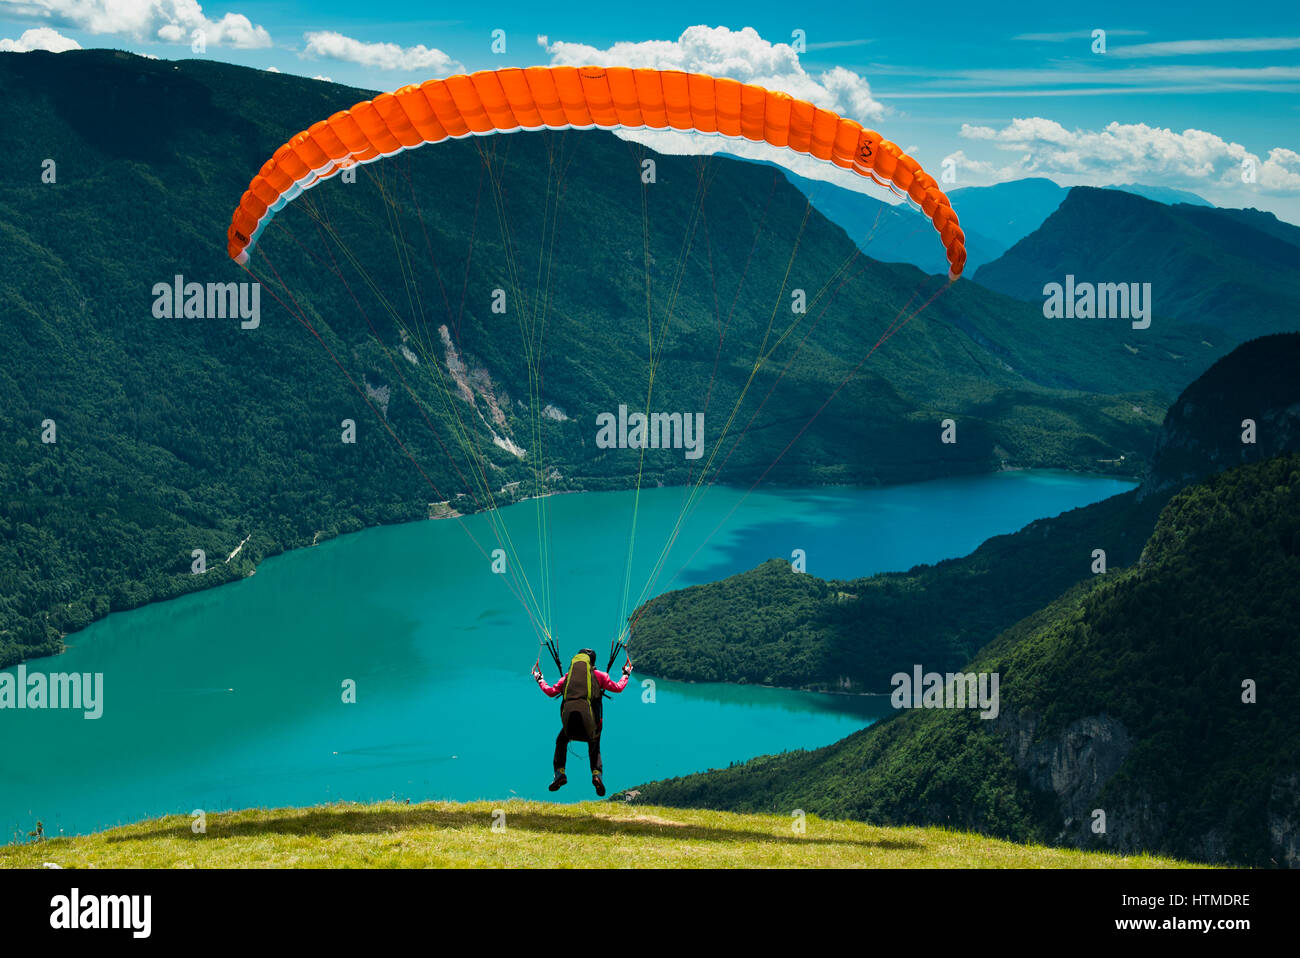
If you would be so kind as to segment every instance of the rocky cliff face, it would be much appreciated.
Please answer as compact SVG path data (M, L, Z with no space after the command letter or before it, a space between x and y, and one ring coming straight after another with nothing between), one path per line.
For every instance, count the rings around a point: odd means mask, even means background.
M1106 786L1122 766L1133 745L1133 738L1121 722L1107 715L1088 716L1075 721L1054 736L1040 736L1040 717L1029 711L1005 710L996 722L996 730L1018 769L1025 773L1034 788L1051 793L1056 799L1061 827L1054 839L1057 843L1079 847L1094 845L1099 841L1118 850L1131 851L1143 847L1142 837L1160 830L1160 824L1147 801L1129 802L1124 809L1109 807L1100 799Z
M1032 786L1055 796L1062 826L1054 842L1075 847L1095 847L1099 842L1119 853L1129 854L1160 847L1168 829L1168 809L1140 789L1120 794L1105 788L1122 767L1135 741L1123 724L1108 715L1088 716L1077 720L1055 735L1040 737L1040 718L1030 711L1004 710L993 726L1018 769L1026 774ZM1300 867L1300 774L1292 773L1280 777L1271 790L1268 818L1269 833L1275 851L1274 864L1285 867ZM1207 862L1230 862L1227 839L1222 829L1213 826L1191 839L1194 856Z
M1060 841L1085 841L1091 833L1091 824L1099 794L1122 765L1132 746L1132 737L1120 722L1106 715L1087 716L1072 723L1059 734L1048 738L1038 737L1039 717L1030 712L1004 711L996 721L996 729L1018 768L1026 773L1034 787L1054 793L1059 803L1064 824Z

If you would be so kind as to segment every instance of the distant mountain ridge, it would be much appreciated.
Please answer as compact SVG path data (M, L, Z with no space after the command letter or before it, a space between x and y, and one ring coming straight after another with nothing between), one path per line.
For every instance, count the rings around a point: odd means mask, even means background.
M1193 192L1168 187L1154 186L1138 184L1119 184L1102 187L1102 188L1132 193L1168 205L1183 204L1207 207L1216 207L1211 203Z
M1028 302L1042 304L1046 284L1064 282L1069 274L1081 282L1150 284L1155 319L1151 329L1133 337L1134 349L1195 350L1194 337L1229 348L1261 335L1300 329L1295 303L1300 300L1300 231L1261 214L1186 205L1169 206L1123 191L1076 187L1037 231L1018 242L999 259L978 269L973 279L983 286ZM1182 345L1165 337L1182 337Z
M864 253L883 262L912 264L928 273L943 273L947 268L943 249L935 244L935 233L931 223L906 204L896 204L826 181L807 178L780 167L786 179L807 196L814 207L831 221L842 228ZM1005 250L1006 245L981 234L977 226L962 220L967 255L967 273L971 275L978 265L996 258Z
M788 180L805 194L822 214L845 230L869 256L887 262L908 262L931 274L947 269L942 253L934 250L929 222L905 204L895 205L829 181L807 178L781 168ZM1061 204L1070 190L1045 177L1032 177L988 186L952 188L947 192L961 221L967 248L967 275L973 277L978 268L993 261L1038 228ZM1165 187L1126 184L1103 189L1127 192L1167 204L1181 203L1209 207L1214 205L1193 193Z
M951 190L949 196L963 224L969 220L975 228L998 243L1001 253L1038 228L1061 204L1069 190L1048 179L1041 177L1032 177L983 187L962 187Z

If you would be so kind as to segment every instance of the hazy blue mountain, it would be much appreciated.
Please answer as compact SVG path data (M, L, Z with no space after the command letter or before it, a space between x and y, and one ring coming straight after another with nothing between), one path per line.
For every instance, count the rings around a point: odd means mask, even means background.
M1300 249L1295 239L1300 230L1258 213L1181 204L1170 206L1119 190L1076 187L1039 229L1016 244L999 259L980 268L973 279L980 285L1029 302L1044 303L1044 286L1074 277L1076 283L1151 283L1153 323L1148 330L1134 330L1133 348L1163 348L1182 353L1182 349L1164 344L1162 337L1178 330L1202 330L1205 341L1222 350L1262 335L1300 329Z
M1123 184L1106 187L1107 188L1140 195L1152 200L1170 205L1181 204L1210 207L1216 205L1191 192L1167 187L1138 184Z
M1046 178L1034 177L989 186L956 188L947 193L965 229L968 222L975 231L991 238L1005 250L1038 228L1061 204L1069 190Z
M910 263L928 273L946 273L948 268L945 252L930 221L920 212L905 204L894 204L826 181L809 179L782 168L786 178L803 193L823 216L842 228L865 253L883 262ZM1006 249L1005 245L982 234L962 218L968 257L966 271L968 277L981 264L996 258Z
M781 168L785 177L805 195L819 212L844 230L865 253L880 261L910 263L928 273L946 273L947 264L943 249L935 243L933 226L920 212L905 204L895 204L827 181L810 179ZM1042 177L989 186L961 188L947 191L965 234L968 258L965 273L968 278L982 265L995 259L1018 240L1034 230L1058 206L1067 190Z
M830 181L811 179L780 168L785 177L828 219L842 228L865 253L882 262L910 263L929 273L941 273L947 268L943 249L935 244L932 225L920 212L905 204L892 204L867 193L858 192ZM947 191L965 232L968 258L965 275L972 278L980 267L1001 257L1007 250L1039 228L1062 203L1070 189L1043 177L1032 177L989 186L959 188ZM1137 195L1166 205L1179 204L1213 208L1212 204L1193 193L1171 188L1138 184L1126 184L1105 189ZM1272 214L1260 214L1253 226L1266 231L1274 230L1287 241L1300 243L1300 230L1278 221L1270 225L1263 218Z

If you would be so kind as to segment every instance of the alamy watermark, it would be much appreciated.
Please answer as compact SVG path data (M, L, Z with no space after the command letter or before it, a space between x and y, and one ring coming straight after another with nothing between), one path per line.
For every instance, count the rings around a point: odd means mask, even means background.
M155 318L166 319L180 318L211 319L239 318L242 329L256 329L260 324L260 283L254 282L202 283L185 281L183 275L176 274L172 283L160 282L151 287L154 298L152 313Z
M129 930L136 939L150 938L152 897L146 894L118 895L84 895L74 886L67 895L56 895L50 901L50 928L57 930Z
M617 415L606 411L597 415L596 422L598 429L595 442L598 448L641 449L685 449L685 459L692 460L700 458L703 452L704 430L704 414L654 412L648 415L640 412L628 413L628 406L620 404Z
M1064 284L1053 282L1043 286L1044 301L1043 314L1045 318L1054 319L1096 318L1129 319L1133 329L1145 329L1150 326L1151 318L1152 283L1108 283L1076 282L1073 274L1067 274Z
M999 713L999 673L923 673L922 665L915 665L911 674L900 672L890 677L894 690L891 696L891 704L896 708L919 708L980 709L982 719L995 719Z
M82 710L86 720L99 719L103 713L103 673L29 673L25 664L20 664L14 673L0 672L0 709L59 709Z

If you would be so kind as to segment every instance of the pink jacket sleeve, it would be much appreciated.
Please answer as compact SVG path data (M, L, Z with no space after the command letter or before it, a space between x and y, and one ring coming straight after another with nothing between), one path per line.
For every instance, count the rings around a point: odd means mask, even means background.
M621 680L616 683L612 681L608 673L598 670L593 670L593 674L602 689L616 693L623 691L627 686L630 676L627 674L623 675Z
M545 681L544 677L538 679L538 683L543 692L550 697L559 696L562 692L567 678L567 674L563 674L554 686L548 685Z

